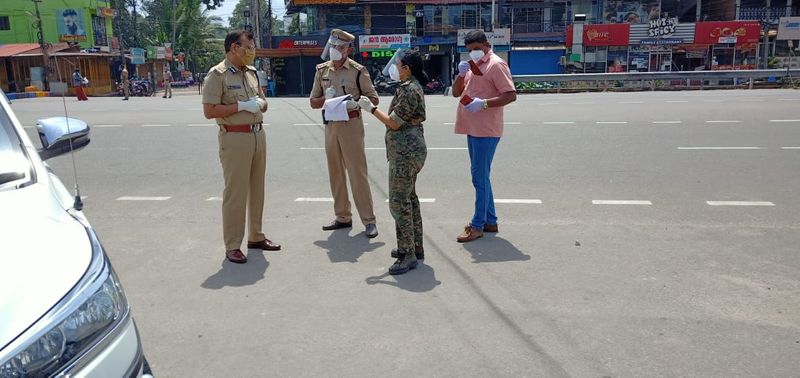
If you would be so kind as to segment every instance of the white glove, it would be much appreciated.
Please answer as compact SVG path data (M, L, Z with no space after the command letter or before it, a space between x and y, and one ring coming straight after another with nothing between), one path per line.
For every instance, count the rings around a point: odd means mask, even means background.
M363 96L359 98L358 104L363 110L371 113L374 108L376 107L367 96Z
M255 97L255 98L259 105L259 110L261 111L267 108L267 100L259 97Z
M347 100L346 103L346 109L350 111L355 110L359 108L359 103L353 100Z
M330 87L325 90L325 98L327 99L331 99L335 97L336 95L336 91L334 88Z
M462 77L462 78L466 76L467 72L470 68L469 62L465 61L460 61L457 67L458 71L458 76Z
M237 109L239 112L244 111L250 112L255 114L260 112L259 102L256 99L252 98L247 101L238 101L238 109Z

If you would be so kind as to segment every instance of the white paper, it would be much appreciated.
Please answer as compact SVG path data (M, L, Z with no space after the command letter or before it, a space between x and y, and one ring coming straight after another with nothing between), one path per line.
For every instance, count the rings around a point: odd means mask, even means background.
M349 119L348 112L346 107L347 101L350 97L350 95L346 95L326 100L323 107L325 111L325 120L330 121L348 121Z

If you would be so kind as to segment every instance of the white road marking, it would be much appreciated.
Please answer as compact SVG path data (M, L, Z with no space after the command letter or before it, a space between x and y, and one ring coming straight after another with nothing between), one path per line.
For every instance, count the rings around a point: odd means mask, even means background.
M786 120L769 120L769 122L778 123L787 123L800 122L800 119L788 119Z
M676 121L652 121L653 124L679 124L683 122L679 120L674 120Z
M676 149L681 150L759 150L763 148L759 147L679 147Z
M167 127L172 126L169 124L143 124L142 127Z
M597 205L652 205L652 202L647 200L592 200L592 204Z
M800 150L800 147L783 147L780 149L787 150Z
M333 198L315 197L301 197L295 199L295 202L334 202Z
M209 197L209 198L205 200L208 201L222 201L222 198L220 197Z
M453 126L456 124L452 122L447 122L449 123L443 123L443 125L449 126Z
M736 120L707 120L706 123L739 123L742 121Z
M170 199L172 197L166 196L150 196L152 197L144 196L125 196L117 198L117 201L165 201Z
M628 122L626 121L597 121L596 124L628 124Z
M664 102L668 103L687 103L690 101L682 100L669 100Z
M542 204L542 200L536 199L496 199L494 200L495 204Z
M116 124L104 124L100 125L95 125L90 127L97 128L118 128L122 127L122 125Z
M434 198L419 198L419 202L422 203L435 203L436 199ZM386 199L385 202L388 203L389 201L389 199Z
M576 122L572 121L546 121L542 123L546 125L558 125L569 124L573 124Z
M711 206L775 206L775 204L771 202L767 201L706 201L707 204Z
M326 148L320 147L300 147L300 150L323 150Z
M521 122L504 122L505 125L521 125Z

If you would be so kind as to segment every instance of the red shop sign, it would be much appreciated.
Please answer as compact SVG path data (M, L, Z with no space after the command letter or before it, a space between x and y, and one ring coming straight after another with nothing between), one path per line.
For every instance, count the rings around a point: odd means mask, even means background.
M630 24L599 24L595 25L584 25L583 45L587 46L628 46L630 37ZM566 44L568 47L572 45L572 40L573 26L568 26L567 33Z
M740 44L749 43L758 43L760 36L760 24L756 21L731 21L727 22L700 22L696 23L696 31L694 44L709 44L732 43Z

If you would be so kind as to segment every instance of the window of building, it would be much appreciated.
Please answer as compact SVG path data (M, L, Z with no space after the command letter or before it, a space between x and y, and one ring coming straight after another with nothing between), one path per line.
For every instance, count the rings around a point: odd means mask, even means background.
M7 31L11 30L9 16L0 16L0 31Z
M543 32L544 9L537 7L519 7L514 9L513 14L513 23L514 25L513 32L518 33L536 33Z
M478 25L478 17L477 6L473 4L474 5L463 5L460 19L461 23L461 29L467 29L476 28Z

